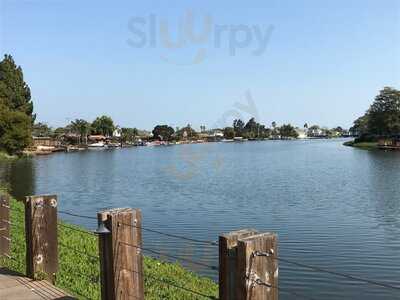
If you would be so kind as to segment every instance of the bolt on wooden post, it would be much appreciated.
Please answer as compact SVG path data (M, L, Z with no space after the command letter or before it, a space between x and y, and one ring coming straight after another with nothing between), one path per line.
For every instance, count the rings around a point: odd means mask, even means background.
M9 197L7 194L3 193L0 191L0 256L10 256L10 221L10 202Z
M273 233L262 233L259 234L239 239L238 242L237 256L238 262L236 294L238 300L278 300L278 262L276 258L278 254L277 251L277 236Z
M53 195L44 195L42 196L32 196L26 197L25 206L26 251L26 270L27 276L33 279L47 279L53 282L55 281L55 276L58 270L58 242L57 219L57 196Z
M103 224L111 232L107 233L99 233L99 239L100 273L101 279L101 299L106 300L135 299L144 300L143 260L141 250L142 245L141 222L141 212L137 209L123 208L104 211L98 213L98 218L99 226Z
M237 300L236 292L237 280L236 276L237 270L237 263L238 259L237 254L237 246L239 238L243 238L257 234L257 231L254 229L241 229L243 230L234 231L227 234L224 234L219 237L219 300Z

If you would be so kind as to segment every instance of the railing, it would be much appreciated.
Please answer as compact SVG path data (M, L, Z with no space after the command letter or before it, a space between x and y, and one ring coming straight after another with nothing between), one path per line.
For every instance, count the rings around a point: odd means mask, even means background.
M209 295L161 277L145 273L143 266L143 254L162 256L178 261L194 264L218 273L219 277L219 299L225 300L263 300L278 299L279 292L291 294L294 299L314 299L306 295L302 295L293 290L283 289L278 285L278 266L280 262L316 272L325 273L357 282L400 291L400 287L386 283L334 271L284 258L278 255L278 241L275 233L260 233L253 229L245 229L221 235L218 242L202 240L163 232L155 229L143 227L140 210L127 208L107 210L97 213L97 217L84 215L78 213L58 210L57 196L32 196L26 198L25 207L26 263L26 274L34 279L47 279L54 282L59 268L59 250L65 249L74 253L81 259L97 266L100 271L94 274L84 274L77 270L70 269L74 275L86 278L89 282L101 289L101 298L109 300L118 299L144 299L144 279L156 282L182 291L190 295L188 299L198 298L218 299L215 295ZM215 251L219 251L219 267L173 254L166 254L154 249L142 246L142 231L147 231L170 238L182 240L204 246L215 247ZM10 220L10 204L8 196L0 195L0 255L10 259L15 259L10 253L10 246L12 242L10 235L10 226L23 226ZM84 245L67 244L57 238L60 229L79 233L98 240L98 256L87 252ZM57 221L57 213L85 219L97 220L99 226L95 234Z

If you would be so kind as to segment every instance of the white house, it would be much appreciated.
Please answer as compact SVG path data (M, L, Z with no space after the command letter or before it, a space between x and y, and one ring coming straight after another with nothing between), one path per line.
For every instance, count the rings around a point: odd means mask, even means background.
M298 135L299 140L300 139L304 139L308 137L306 130L299 128L297 128L295 129Z
M120 127L118 125L113 132L113 137L118 138L120 138L121 137L122 131Z

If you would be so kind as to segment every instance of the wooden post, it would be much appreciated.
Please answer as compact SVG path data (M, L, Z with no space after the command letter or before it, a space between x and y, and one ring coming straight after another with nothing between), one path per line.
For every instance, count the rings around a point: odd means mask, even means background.
M116 209L100 212L98 214L98 218L99 226L102 222L110 232L109 234L100 234L99 238L101 289L102 299L113 300L127 299L138 300L144 300L143 261L141 248L142 246L141 223L141 211L137 209L124 208L126 209Z
M236 282L237 262L237 247L238 239L247 237L255 234L258 232L254 229L243 229L219 236L219 300L237 300L235 289L237 284Z
M26 241L26 270L27 276L33 279L47 279L54 283L56 274L58 270L58 242L57 219L57 196L53 195L44 195L42 196L32 196L26 197L25 206L25 219Z
M238 300L278 300L278 261L274 257L278 256L277 249L277 236L272 233L264 233L239 239L237 252L238 258L237 287L236 291Z
M0 256L10 256L10 202L9 197L7 194L3 193L0 192Z

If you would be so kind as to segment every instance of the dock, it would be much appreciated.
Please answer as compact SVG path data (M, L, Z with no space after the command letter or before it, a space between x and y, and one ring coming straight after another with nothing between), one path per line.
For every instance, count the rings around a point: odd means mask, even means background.
M53 300L55 299L60 300L76 300L77 298L72 297L66 293L62 290L56 287L49 282L44 280L40 281L35 281L20 274L10 270L0 267L0 300Z

